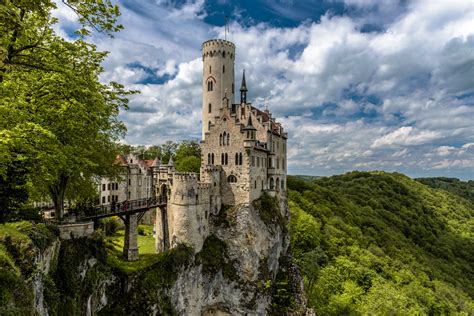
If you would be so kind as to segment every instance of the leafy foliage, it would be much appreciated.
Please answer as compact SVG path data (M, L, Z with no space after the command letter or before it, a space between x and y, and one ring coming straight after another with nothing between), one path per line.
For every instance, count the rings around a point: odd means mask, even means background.
M221 270L224 277L230 280L237 280L238 278L236 269L235 269L233 260L230 260L228 254L227 246L224 241L220 240L216 235L212 234L213 235L208 236L205 241L201 251L196 254L195 258L197 264L202 264L203 270L206 273L213 274L217 273Z
M21 186L24 180L21 176L26 174L30 189L37 195L50 195L55 205L57 217L62 218L64 197L69 184L71 194L75 196L89 194L95 176L113 175L112 163L114 159L115 141L124 133L125 127L118 119L119 108L127 108L128 101L125 96L131 93L115 82L106 84L99 82L99 76L103 71L101 64L106 56L105 52L98 52L95 46L85 41L85 36L93 30L111 35L122 27L116 23L119 15L118 7L111 4L110 0L98 1L72 0L61 1L78 15L81 26L77 31L78 39L68 41L58 36L52 27L57 20L51 17L51 12L56 6L55 2L50 0L33 1L4 1L0 5L0 90L0 174L2 181L13 178L10 174L18 166L23 167L16 183ZM84 193L82 188L89 188Z
M401 174L377 172L352 172L345 175L306 180L294 177L288 179L290 206L292 221L290 229L295 258L303 273L310 303L318 313L331 315L340 314L431 314L474 313L474 305L472 298L474 294L472 257L474 259L474 244L472 227L474 227L474 206L471 202L441 190L434 190Z
M194 172L199 173L201 162L201 152L199 143L195 141L183 140L185 141L177 142L168 141L161 145L155 145L147 147L141 145L137 146L127 145L119 145L119 153L125 155L131 153L136 154L139 159L154 159L158 157L163 164L167 164L172 157L177 172Z
M420 182L433 188L442 189L456 195L458 195L474 203L474 180L466 181L462 181L456 178L436 177L438 178L422 178L414 179Z

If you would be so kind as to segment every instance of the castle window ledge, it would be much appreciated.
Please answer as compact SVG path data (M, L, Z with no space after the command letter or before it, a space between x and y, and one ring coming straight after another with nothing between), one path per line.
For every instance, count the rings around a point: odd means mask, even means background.
M272 167L273 168L268 168L267 173L269 175L276 175L278 173L276 169Z

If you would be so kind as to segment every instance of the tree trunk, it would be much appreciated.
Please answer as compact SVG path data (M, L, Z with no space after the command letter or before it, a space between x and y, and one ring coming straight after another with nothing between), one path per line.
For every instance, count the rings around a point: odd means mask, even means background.
M58 180L55 184L50 186L50 191L53 202L54 203L55 213L56 220L60 221L63 219L64 211L64 197L68 180L68 177L64 175L61 175Z

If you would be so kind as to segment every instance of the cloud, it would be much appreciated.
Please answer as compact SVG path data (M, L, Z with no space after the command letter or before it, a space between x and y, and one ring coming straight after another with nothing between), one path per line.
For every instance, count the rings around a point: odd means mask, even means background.
M379 138L374 141L371 147L373 148L386 147L393 147L394 145L409 146L425 144L430 142L441 137L440 133L433 131L418 131L410 126L403 126L394 131L387 134Z
M345 0L346 14L338 14L336 9L310 20L303 19L296 26L282 27L257 21L247 25L235 20L231 23L228 38L237 45L235 83L239 84L242 68L246 69L249 98L255 106L264 107L265 98L270 109L283 123L290 136L288 152L290 173L329 174L356 169L373 169L396 170L417 176L434 174L455 175L474 178L472 163L474 159L474 60L472 53L474 34L472 29L473 7L468 1L398 1ZM130 110L120 114L128 127L127 143L145 144L199 137L201 108L201 70L200 44L209 38L224 37L224 28L207 24L203 1L169 2L119 0L125 30L112 40L98 36L93 39L101 49L111 51L105 65L104 81L114 80L125 83L130 89L140 89L142 93L131 98ZM58 29L64 30L75 21L65 16ZM379 25L368 32L367 25ZM290 13L296 16L301 5ZM282 1L272 8L276 12Z

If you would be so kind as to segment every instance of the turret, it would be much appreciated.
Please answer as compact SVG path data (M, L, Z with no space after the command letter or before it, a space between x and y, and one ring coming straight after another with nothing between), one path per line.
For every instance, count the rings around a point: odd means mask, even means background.
M171 173L175 171L174 163L171 155L167 166L168 168L168 173Z
M244 132L245 136L244 146L247 147L253 147L255 146L256 138L256 132L257 130L253 125L251 114L249 114L247 125L241 130Z
M221 107L225 106L223 100L225 96L229 99L229 104L234 104L234 73L235 45L229 41L218 39L215 39L204 42L202 45L203 71L203 83L202 124L202 140L205 140L205 133L209 131L210 126L215 123L215 117L219 115Z
M240 103L242 104L246 104L247 102L247 90L248 92L246 85L245 74L245 70L244 68L243 73L241 85L240 91L241 93Z

